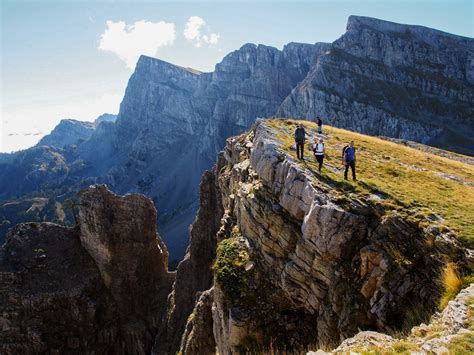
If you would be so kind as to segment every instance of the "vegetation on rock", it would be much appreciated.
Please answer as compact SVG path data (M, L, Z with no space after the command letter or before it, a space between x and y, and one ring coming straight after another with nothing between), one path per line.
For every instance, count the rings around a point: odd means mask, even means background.
M249 259L249 255L244 244L242 243L240 231L236 225L233 229L229 238L222 240L217 247L217 253L216 260L213 267L216 279L224 294L231 300L235 300L239 298L243 289L246 285L247 277L245 269L245 264Z

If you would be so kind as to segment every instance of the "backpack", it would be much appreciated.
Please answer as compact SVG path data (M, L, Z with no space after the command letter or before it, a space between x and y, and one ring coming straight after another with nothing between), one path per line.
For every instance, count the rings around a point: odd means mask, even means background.
M344 160L344 158L346 151L349 147L348 145L347 145L343 147L342 152L342 157Z

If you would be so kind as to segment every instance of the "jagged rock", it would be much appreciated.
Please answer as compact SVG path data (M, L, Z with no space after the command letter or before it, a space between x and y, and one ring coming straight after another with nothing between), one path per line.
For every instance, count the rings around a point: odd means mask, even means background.
M54 352L61 353L88 353L145 354L151 351L159 323L166 309L166 299L175 276L167 272L167 250L156 233L155 224L156 213L151 200L139 195L116 196L103 186L94 186L86 191L80 206L80 222L77 228L69 228L49 223L31 223L17 225L9 234L0 252L0 353L5 354Z
M91 256L100 272L104 284L109 290L123 313L130 313L145 317L146 314L158 312L157 306L163 309L163 304L157 303L156 299L165 300L170 291L168 286L173 279L172 275L168 273L168 253L166 247L156 233L156 213L152 201L141 195L131 194L120 197L112 193L103 185L97 185L89 188L82 196L79 208L80 232L80 240L83 247Z

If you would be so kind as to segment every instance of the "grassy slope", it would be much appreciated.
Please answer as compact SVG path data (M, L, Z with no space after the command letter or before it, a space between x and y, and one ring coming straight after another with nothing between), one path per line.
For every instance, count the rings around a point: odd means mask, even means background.
M442 217L440 224L454 231L460 239L466 242L470 247L474 247L474 166L421 151L385 140L332 127L324 126L326 157L325 164L320 179L337 187L345 194L354 193L364 197L373 199L374 195L383 196L382 204L405 212L410 211L410 217L425 221L427 217L435 218ZM284 119L267 120L268 125L279 130L277 137L282 143L284 150L296 158L296 152L290 148L294 144L293 135L297 122L303 122L311 137L315 136L316 126L313 122ZM341 151L348 140L354 140L357 151L357 171L359 182L343 181ZM303 163L317 174L315 158L306 145L305 157L310 159ZM457 182L447 176L463 179Z

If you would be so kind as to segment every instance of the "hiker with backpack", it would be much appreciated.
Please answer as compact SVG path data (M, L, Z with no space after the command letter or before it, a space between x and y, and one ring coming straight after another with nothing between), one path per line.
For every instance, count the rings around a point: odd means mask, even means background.
M318 138L315 138L313 146L313 151L316 159L318 163L318 169L320 174L321 172L321 171L323 163L325 151L324 150L324 142L322 138L316 139Z
M304 160L304 146L306 135L306 133L303 124L300 123L296 129L294 134L296 146L297 154L298 159Z
M317 115L317 128L318 126L317 130L319 134L322 134L322 121L319 115Z
M354 141L350 141L343 149L342 154L343 163L345 167L344 174L344 179L347 180L347 176L349 168L350 167L351 168L353 180L356 181L356 169L355 165L356 159L356 154L355 156L356 151L354 145Z

